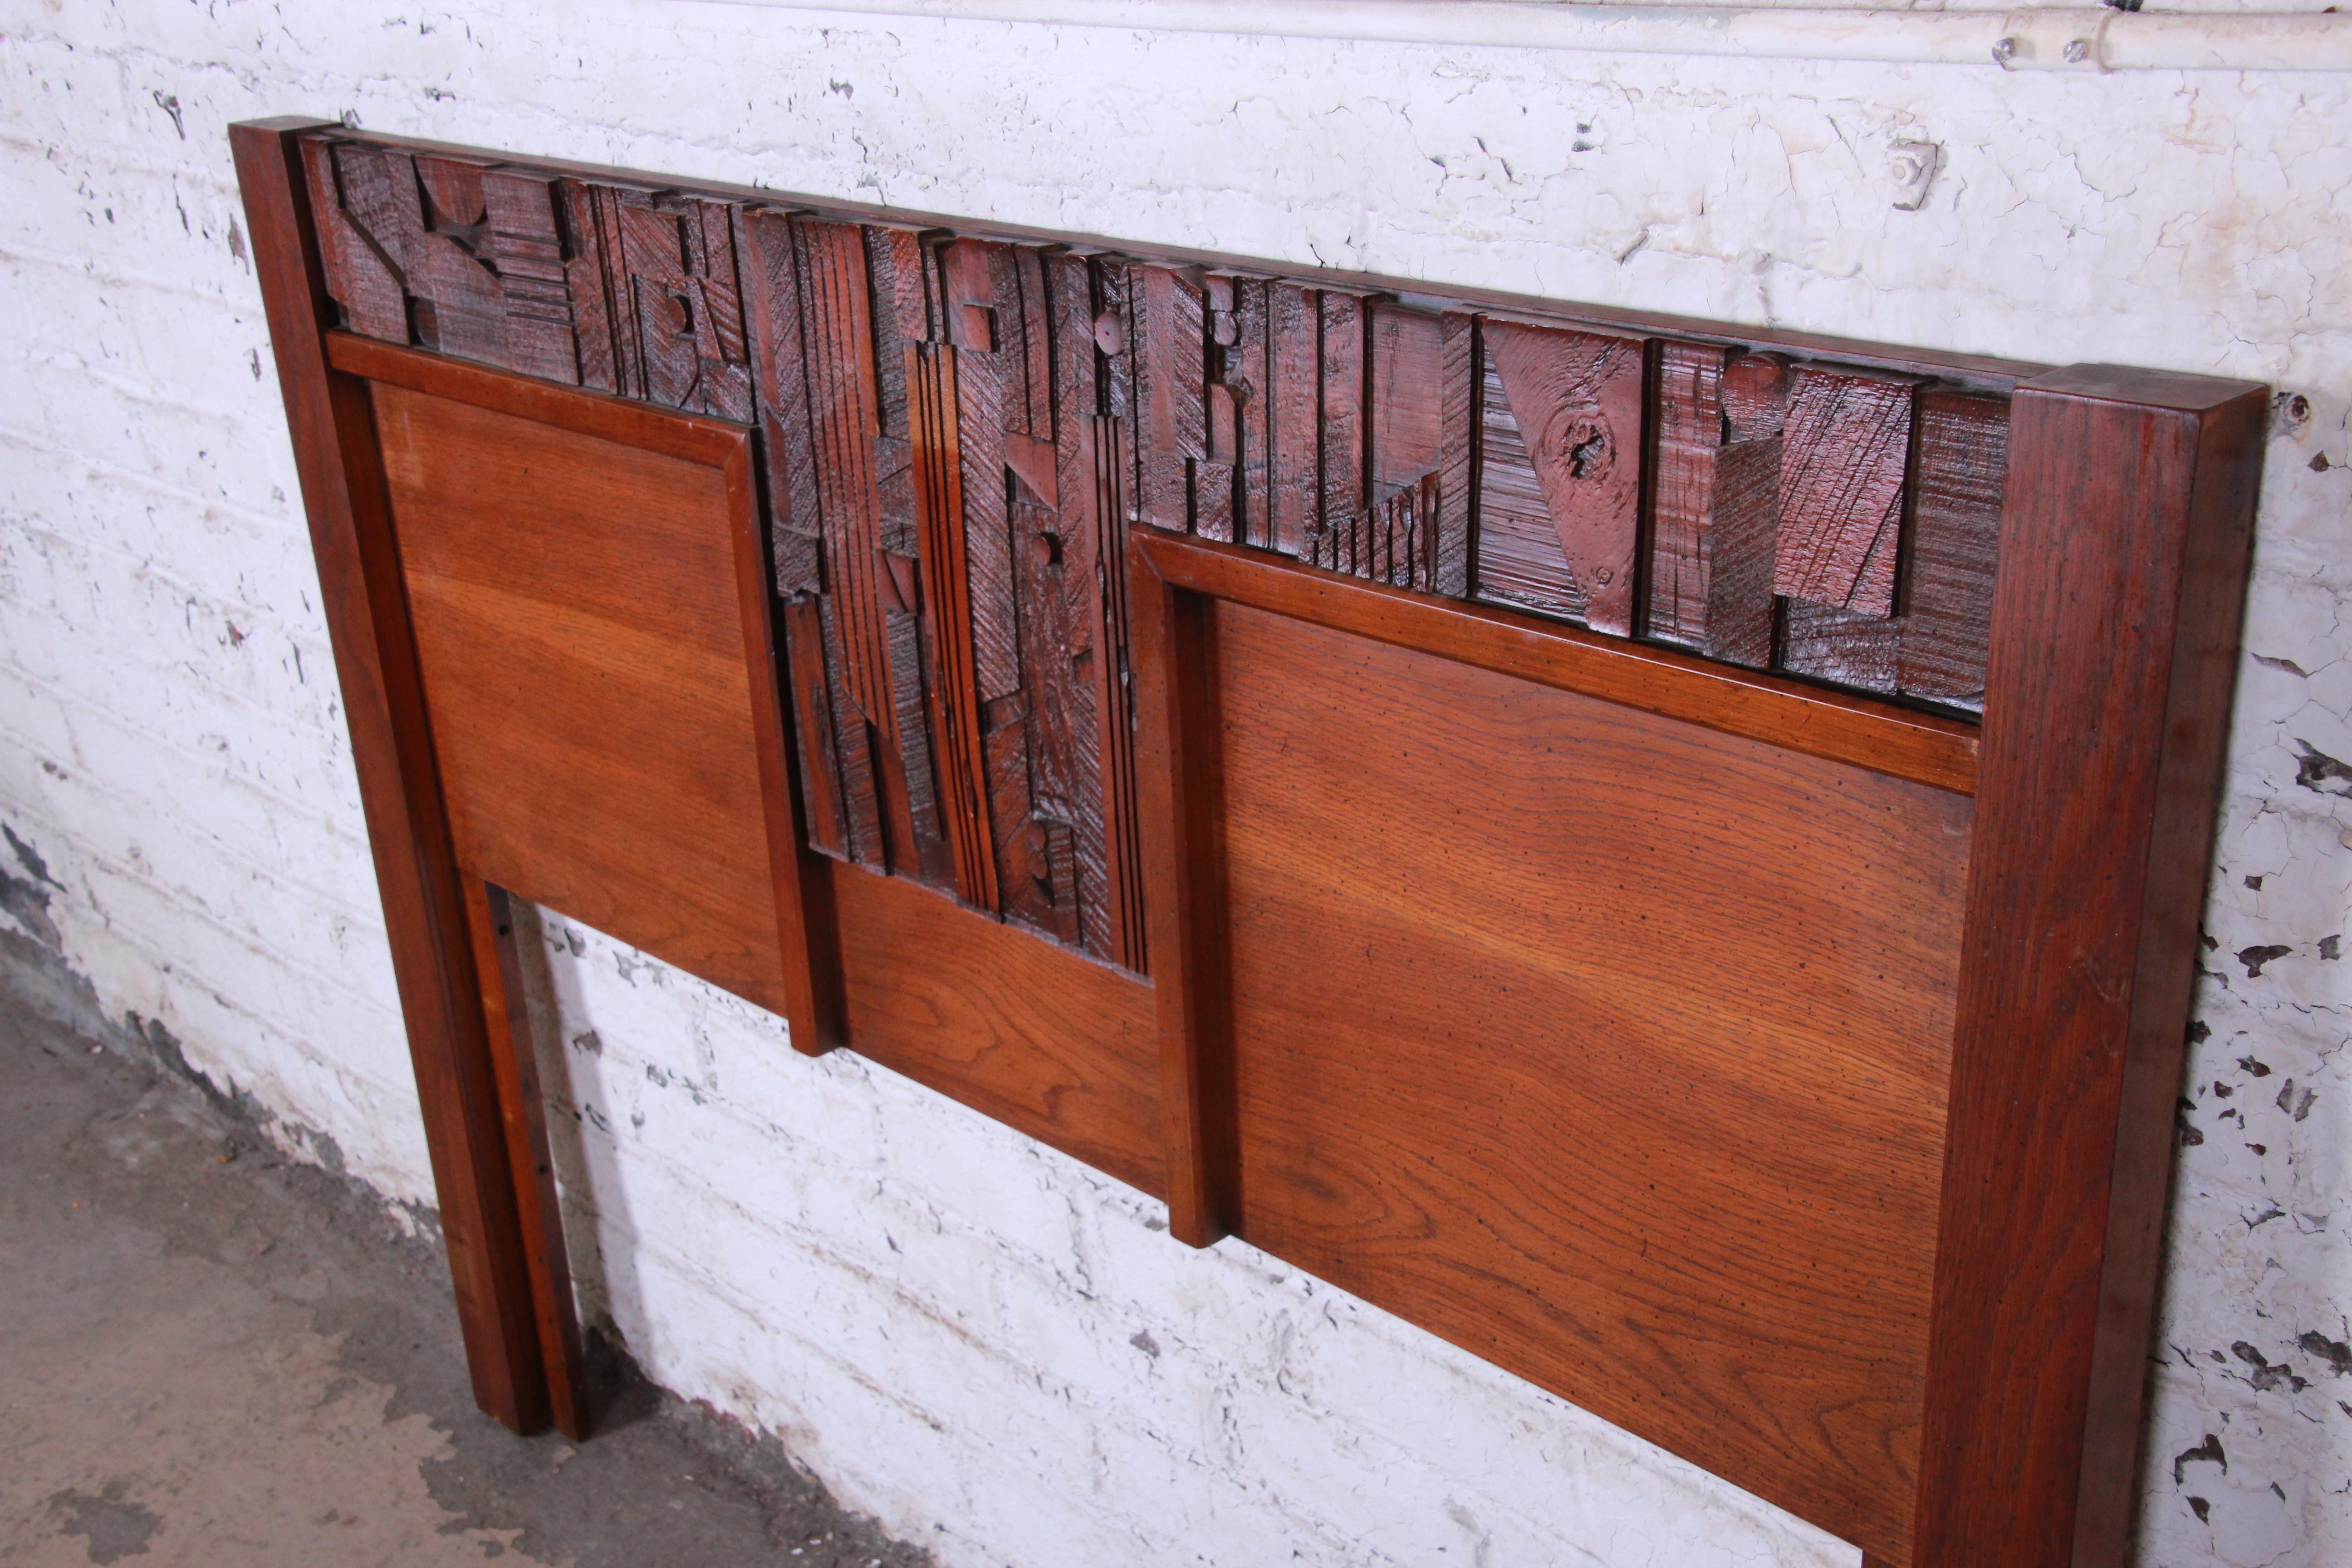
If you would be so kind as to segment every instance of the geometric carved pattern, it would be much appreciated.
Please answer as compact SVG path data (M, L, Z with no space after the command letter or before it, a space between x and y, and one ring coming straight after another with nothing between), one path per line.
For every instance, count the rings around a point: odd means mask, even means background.
M1594 629L1629 636L1633 629L1640 499L1644 364L1643 341L1492 321L1484 325L1486 365L1480 587L1493 597L1575 616Z
M1913 380L1798 366L1790 377L1785 407L1780 414L1783 442L1774 579L1776 594L1878 619L1893 614L1897 545L1913 418Z
M810 842L829 855L929 885L1117 964L1145 967L1125 580L1130 523L1277 552L1320 568L1427 593L1485 600L1734 662L1969 710L1981 707L1993 553L2005 474L2007 402L1893 374L1746 353L1738 343L1629 334L1245 272L913 228L462 154L416 152L328 131L301 143L329 287L351 331L753 426L760 432L784 688L790 691Z

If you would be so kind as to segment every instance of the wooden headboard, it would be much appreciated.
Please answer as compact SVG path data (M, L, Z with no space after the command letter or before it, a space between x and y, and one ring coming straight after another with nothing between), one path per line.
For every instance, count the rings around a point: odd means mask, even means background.
M2097 365L2059 370L1037 235L278 122L233 132L353 739L478 1399L517 1430L589 1420L507 900L544 902L785 1016L802 1051L848 1046L1164 1200L1182 1242L1243 1237L1853 1542L1884 1568L2101 1568L2126 1552L2172 1118L2247 569L2266 395L2253 384Z

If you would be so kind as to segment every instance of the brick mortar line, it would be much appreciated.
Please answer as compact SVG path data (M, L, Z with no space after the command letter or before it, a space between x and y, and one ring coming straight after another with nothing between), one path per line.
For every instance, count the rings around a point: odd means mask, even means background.
M182 775L195 773L215 783L245 791L267 810L344 829L343 814L301 799L249 767L223 767L218 753L205 754L139 722L135 716L62 683L37 675L1 654L0 668L35 693L72 708L86 718L100 719L150 747L151 752L167 761L198 765L175 769ZM168 796L142 802L146 809L177 806L185 796ZM341 844L366 851L365 838L344 830L335 836ZM185 673L173 667L148 667L148 675L166 677ZM201 689L228 703L240 700L208 685ZM316 782L323 787L332 787L335 781L323 771ZM51 758L76 773L86 771L85 765ZM271 731L299 733L308 725L289 731L280 724ZM349 755L345 752L313 753L317 755Z
M214 931L226 943L264 962L262 967L289 973L315 991L322 1003L358 1002L390 1017L396 1032L399 1027L398 1009L384 1010L379 1000L338 977L319 973L284 951L260 942L228 926L211 912L178 898L165 883L123 871L110 856L84 850L79 853L85 865L111 876L127 887L144 889L177 910ZM103 922L106 930L159 963L158 973L190 976L227 1010L258 1019L247 1004L234 1001L184 959L174 960L146 940L124 935L144 929L137 924L126 926L126 914L103 909L94 896L84 903ZM289 1040L300 1038L281 1026L270 1026L265 1032Z
M156 975L192 984L257 1037L289 1047L297 1058L324 1069L336 1078L394 1092L414 1094L413 1083L383 1077L326 1051L304 1035L290 1030L229 994L184 961L160 952L142 935L141 927L84 903L100 922L100 940L118 945L152 965ZM400 1026L396 1009L386 1009L363 992L345 987L341 993L381 1018L388 1018L396 1034ZM107 858L76 849L83 860L96 864L107 862ZM11 815L26 821L41 821L37 814L12 811ZM122 880L136 884L142 879L126 876Z
M321 812L290 803L243 778L217 774L213 782L257 795L265 805L281 804L288 814L331 828L330 837L364 861L372 853L364 836L349 833L340 813ZM173 803L142 797L102 781L77 760L44 756L21 732L11 732L12 741L38 760L48 762L74 779L93 781L86 787L102 802L107 797L133 811L151 812ZM54 692L126 732L133 740L145 741L168 759L177 749L145 731L124 724L121 717L31 677L5 658L0 658L0 669L37 692ZM367 913L344 904L331 889L308 883L284 866L248 864L246 868L306 895L323 907L381 927L380 910ZM229 837L205 826L200 819L184 817L203 839L226 846Z
M332 668L331 646L323 635L304 636L317 629L315 622L289 618L282 612L251 600L229 600L207 587L175 574L160 563L163 557L134 553L100 534L69 534L51 525L22 528L20 538L62 546L93 569L81 574L91 586L136 579L155 583L183 595L182 605L194 604L224 619L251 623L237 628L247 641L266 628L284 636L289 644L300 646L306 657L315 654ZM52 617L52 622L73 633L86 633L87 626ZM37 612L41 605L33 600L14 600ZM300 684L310 685L306 672Z
M268 512L226 498L212 500L131 469L127 469L74 447L64 447L20 428L0 426L0 447L14 445L37 456L54 456L73 461L91 480L136 489L162 501L184 503L195 510L219 514L245 528L251 539L299 549L303 561L314 562L307 529L298 515ZM44 514L26 508L17 515L37 520ZM249 525L275 521L276 527L246 527Z

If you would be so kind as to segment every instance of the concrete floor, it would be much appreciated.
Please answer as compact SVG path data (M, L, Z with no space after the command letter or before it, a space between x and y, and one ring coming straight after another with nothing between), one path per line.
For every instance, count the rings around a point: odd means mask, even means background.
M556 1435L518 1440L472 1406L442 1254L429 1242L407 1239L363 1194L322 1171L288 1163L188 1081L132 1062L28 1015L0 990L0 1562L25 1568L89 1563L252 1568L432 1568L498 1559L583 1568L789 1564L793 1568L919 1568L930 1559L839 1510L780 1450L632 1378L624 1361L602 1358L600 1434L578 1447Z

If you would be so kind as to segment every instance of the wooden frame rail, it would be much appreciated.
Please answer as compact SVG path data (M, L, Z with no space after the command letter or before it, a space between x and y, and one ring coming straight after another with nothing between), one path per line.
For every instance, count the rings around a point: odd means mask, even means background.
M2043 368L1484 296L1436 300L1389 281L960 226L376 137L288 119L231 132L361 783L477 1400L516 1431L591 1425L510 900L553 906L782 1015L800 1050L848 1046L1168 1202L1172 1233L1200 1247L1235 1235L1351 1289L1858 1543L1877 1568L2120 1568L2127 1545L2171 1125L2260 475L2263 388L2119 367Z

